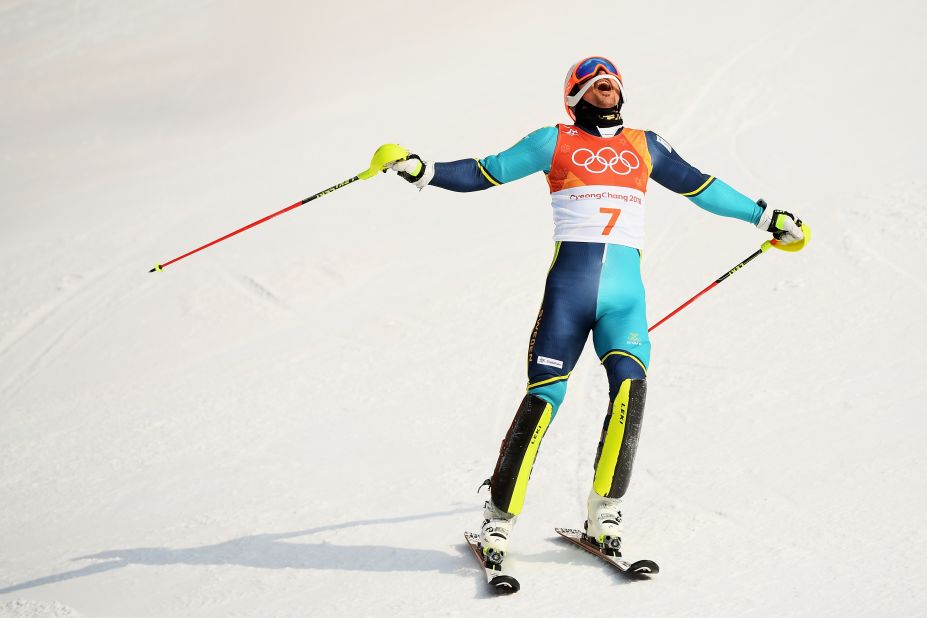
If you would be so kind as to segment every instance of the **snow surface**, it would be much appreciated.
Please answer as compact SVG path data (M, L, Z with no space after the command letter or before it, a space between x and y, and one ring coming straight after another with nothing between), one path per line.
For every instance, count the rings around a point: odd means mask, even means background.
M925 413L927 182L923 174L926 8L922 2L580 2L408 2L6 1L0 9L0 616L377 616L408 615L837 616L922 616L927 572ZM361 171L379 143L398 141L437 161L491 154L541 126L564 120L559 87L568 64L593 52L619 60L629 95L627 123L661 132L687 159L745 192L801 214L814 228L814 241L802 254L767 253L655 332L645 428L626 511L628 555L658 559L663 572L651 582L629 584L554 536L554 525L580 526L607 395L605 380L590 349L570 379L570 393L544 444L513 544L511 569L524 588L511 598L489 598L461 535L479 524L483 498L475 489L489 473L524 386L524 356L551 253L547 188L540 176L474 196L414 189L391 175L351 186L153 275L148 268ZM645 267L650 319L656 320L754 250L764 236L741 222L719 219L655 185L651 190Z

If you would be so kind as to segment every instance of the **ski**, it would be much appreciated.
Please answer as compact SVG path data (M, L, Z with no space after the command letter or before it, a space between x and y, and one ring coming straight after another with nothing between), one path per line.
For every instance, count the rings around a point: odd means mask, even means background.
M615 567L624 575L632 579L649 579L649 576L659 574L659 567L653 560L640 560L633 562L629 562L618 556L611 556L605 553L596 545L589 541L581 530L561 528L554 528L557 533L568 540L573 544L594 555Z
M483 569L488 584L493 592L497 594L509 594L517 592L520 588L519 582L513 577L505 573L502 569L502 564L487 566L488 559L484 558L480 544L480 535L472 532L465 532L464 536L471 550L474 557Z

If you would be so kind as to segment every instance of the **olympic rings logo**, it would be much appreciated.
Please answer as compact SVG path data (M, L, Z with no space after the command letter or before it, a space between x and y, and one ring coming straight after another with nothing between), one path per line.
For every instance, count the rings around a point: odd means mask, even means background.
M634 152L625 149L620 153L610 147L604 147L594 154L590 149L581 148L574 151L572 157L573 163L584 168L592 174L600 174L609 169L617 175L626 175L640 167L640 160Z

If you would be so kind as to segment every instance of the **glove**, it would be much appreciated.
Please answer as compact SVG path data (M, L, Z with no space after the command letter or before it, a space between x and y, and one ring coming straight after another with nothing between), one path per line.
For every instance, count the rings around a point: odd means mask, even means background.
M392 163L387 167L397 172L398 175L414 185L421 190L430 182L434 175L434 163L423 161L417 154L409 154L405 159L399 160Z
M769 208L764 200L760 199L757 203L763 210L757 226L760 230L771 232L774 238L784 245L800 241L805 237L801 228L802 224L801 220L796 218L792 213L782 210L776 210Z

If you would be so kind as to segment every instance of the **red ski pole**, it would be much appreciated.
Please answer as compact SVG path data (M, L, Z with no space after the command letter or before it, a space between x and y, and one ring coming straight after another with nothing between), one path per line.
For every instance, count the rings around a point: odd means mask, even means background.
M678 313L704 294L712 289L744 266L752 260L766 251L772 246L771 241L767 241L762 244L760 248L733 268L696 294L648 329L649 333Z
M395 144L386 144L377 149L373 157L369 168L351 178L253 222L175 258L163 263L158 264L148 272L159 272L168 266L200 251L234 236L282 214L346 186L358 180L365 180L373 177L381 171L386 171L386 167L393 162L404 159L409 155L408 151Z
M804 235L803 240L793 243L782 245L775 239L764 242L759 249L738 264L702 290L696 294L652 326L648 328L648 332L652 331L688 306L700 297L715 287L742 268L748 263L772 247L785 251L792 252L800 251L810 239L811 235L810 227L806 224L799 222Z

